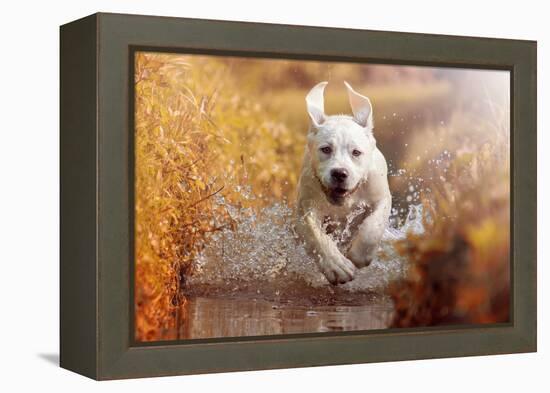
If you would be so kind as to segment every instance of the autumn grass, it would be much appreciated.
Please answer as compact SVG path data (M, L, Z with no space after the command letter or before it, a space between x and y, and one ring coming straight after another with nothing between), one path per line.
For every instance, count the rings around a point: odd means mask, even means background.
M139 53L136 59L135 164L136 260L135 302L136 306L136 336L138 340L158 339L173 328L177 306L184 301L180 289L193 270L193 263L211 234L236 224L223 203L216 202L218 196L236 206L260 206L268 201L292 194L296 186L302 146L297 147L294 136L286 126L268 113L256 102L239 93L239 86L227 74L225 65L211 61L191 67L179 56ZM253 193L262 197L250 200L243 197L243 189L249 187Z
M397 245L398 249L411 263L408 277L389 288L397 310L393 322L393 327L410 327L449 324L475 324L508 322L510 317L510 169L507 123L499 120L508 118L508 113L503 112L491 117L492 121L481 120L485 132L476 134L488 139L485 143L479 143L457 149L452 158L442 165L436 167L426 184L431 190L421 197L425 208L424 225L427 231L422 234L409 234L408 238ZM455 124L456 129L463 133L465 128ZM451 127L449 143L453 142L453 132Z

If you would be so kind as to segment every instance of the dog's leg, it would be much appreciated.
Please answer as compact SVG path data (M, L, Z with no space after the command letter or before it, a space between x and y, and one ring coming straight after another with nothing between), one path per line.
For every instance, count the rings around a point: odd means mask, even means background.
M351 243L347 256L354 264L358 268L368 266L374 257L383 234L388 222L391 206L391 197L383 199L376 204L372 213L364 219L364 220L359 226L358 230Z
M312 212L309 212L298 219L296 229L304 240L307 248L309 252L317 257L318 266L330 283L334 285L339 283L341 284L349 281L353 279L355 271L355 267L353 263L346 258L339 250L334 242L322 229L321 222Z

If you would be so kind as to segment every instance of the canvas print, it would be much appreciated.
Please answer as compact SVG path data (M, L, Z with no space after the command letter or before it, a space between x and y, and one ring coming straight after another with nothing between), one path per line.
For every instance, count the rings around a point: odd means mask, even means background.
M144 342L360 331L387 329L486 325L510 322L510 72L503 70L263 58L137 51L134 55L133 108L134 141L134 285L133 313L135 341Z

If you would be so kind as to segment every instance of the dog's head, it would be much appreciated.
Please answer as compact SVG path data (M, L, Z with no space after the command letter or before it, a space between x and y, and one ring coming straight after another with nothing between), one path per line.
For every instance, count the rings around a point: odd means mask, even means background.
M312 169L330 203L337 205L342 205L348 196L352 194L362 182L367 181L367 175L372 164L376 143L372 133L373 127L372 107L368 98L354 91L349 84L345 82L353 115L325 115L324 110L324 102L323 93L327 82L321 82L311 89L306 98L307 111L311 119L311 125L308 137L308 148L310 153Z

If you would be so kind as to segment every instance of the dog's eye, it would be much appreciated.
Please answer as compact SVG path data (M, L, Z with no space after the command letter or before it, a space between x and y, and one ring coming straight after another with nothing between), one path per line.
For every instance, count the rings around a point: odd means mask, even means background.
M362 152L356 149L355 148L352 152L352 155L355 157L359 157L362 153Z
M325 146L320 149L323 153L328 154L330 154L332 152L332 148L329 146Z

